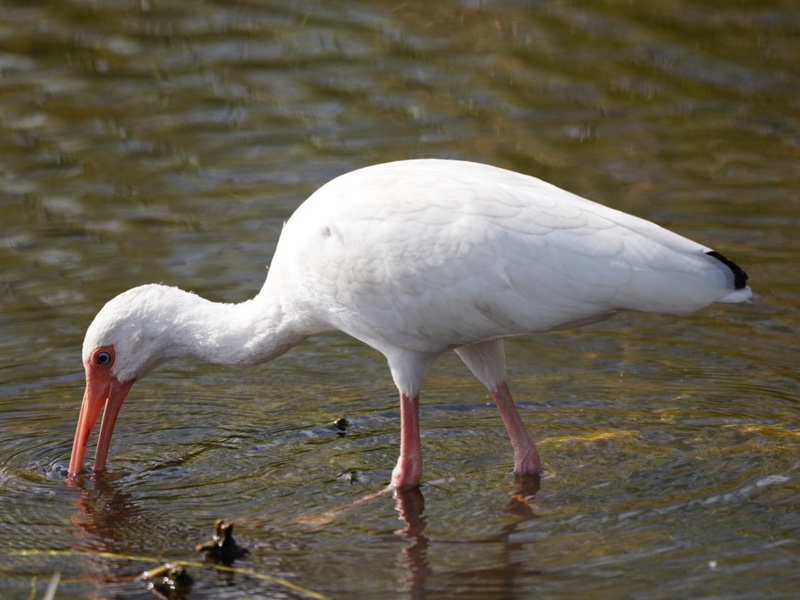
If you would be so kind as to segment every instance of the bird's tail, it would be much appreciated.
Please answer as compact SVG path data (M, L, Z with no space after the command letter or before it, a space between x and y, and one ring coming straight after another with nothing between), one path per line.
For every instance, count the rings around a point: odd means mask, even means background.
M752 296L752 289L747 285L748 275L743 269L720 253L713 251L708 251L706 254L716 259L729 268L733 276L734 290L716 301L724 303L738 303L748 301Z

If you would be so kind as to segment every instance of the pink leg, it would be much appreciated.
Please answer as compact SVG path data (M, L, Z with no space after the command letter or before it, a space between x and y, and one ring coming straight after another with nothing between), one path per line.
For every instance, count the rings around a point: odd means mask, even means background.
M400 455L392 474L391 487L400 490L406 490L418 487L421 479L423 467L419 425L419 406L418 397L411 399L402 392L400 397L401 419Z
M497 390L491 392L496 403L511 441L514 452L514 472L518 475L537 474L541 473L541 465L540 458L532 440L523 423L512 397L507 383L503 382L499 385Z

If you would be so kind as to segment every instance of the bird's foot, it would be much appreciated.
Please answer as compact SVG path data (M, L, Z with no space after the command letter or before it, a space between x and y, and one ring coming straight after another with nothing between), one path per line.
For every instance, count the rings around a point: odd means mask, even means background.
M419 487L422 475L422 461L421 456L415 457L401 457L393 470L389 489L401 491L414 489Z
M523 448L515 449L514 458L514 473L518 476L538 476L542 474L541 459L534 445L531 443Z

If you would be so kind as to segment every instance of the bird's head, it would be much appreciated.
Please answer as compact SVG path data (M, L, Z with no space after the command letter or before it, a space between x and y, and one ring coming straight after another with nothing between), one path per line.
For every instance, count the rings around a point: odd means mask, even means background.
M161 296L176 288L148 285L134 288L112 299L101 309L88 329L83 344L83 361L86 385L74 440L68 472L71 478L83 469L83 461L89 438L101 411L105 408L99 436L93 470L97 472L104 470L115 422L123 401L135 381L145 375L167 358L165 346L168 341L163 334L164 324L158 307L163 305Z

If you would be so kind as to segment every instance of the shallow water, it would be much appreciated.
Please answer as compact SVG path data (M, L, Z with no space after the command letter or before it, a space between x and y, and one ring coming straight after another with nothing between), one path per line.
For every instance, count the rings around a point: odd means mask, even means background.
M52 572L61 572L58 598L148 598L138 573L163 561L197 561L193 546L208 539L219 516L236 523L236 537L252 551L232 576L194 565L191 598L327 596L337 598L720 597L793 596L800 580L800 431L798 427L798 238L800 187L799 19L793 2L725 3L709 1L672 3L454 2L431 7L427 3L115 2L7 3L0 18L0 416L0 586L3 598L41 598ZM178 285L216 300L243 301L260 287L283 221L312 190L336 175L374 162L424 156L472 159L524 171L703 241L746 267L758 296L752 304L714 307L689 316L626 315L591 327L507 343L512 387L546 464L542 487L515 494L508 443L489 397L454 356L439 361L427 381L422 411L426 472L422 493L395 500L384 495L310 525L310 520L381 489L390 476L398 445L398 409L388 372L380 355L340 335L317 336L269 365L238 373L215 367L171 366L137 384L120 416L106 476L69 486L64 477L82 390L80 347L84 329L105 300L128 287L152 281ZM340 436L331 422L344 414L352 425Z

